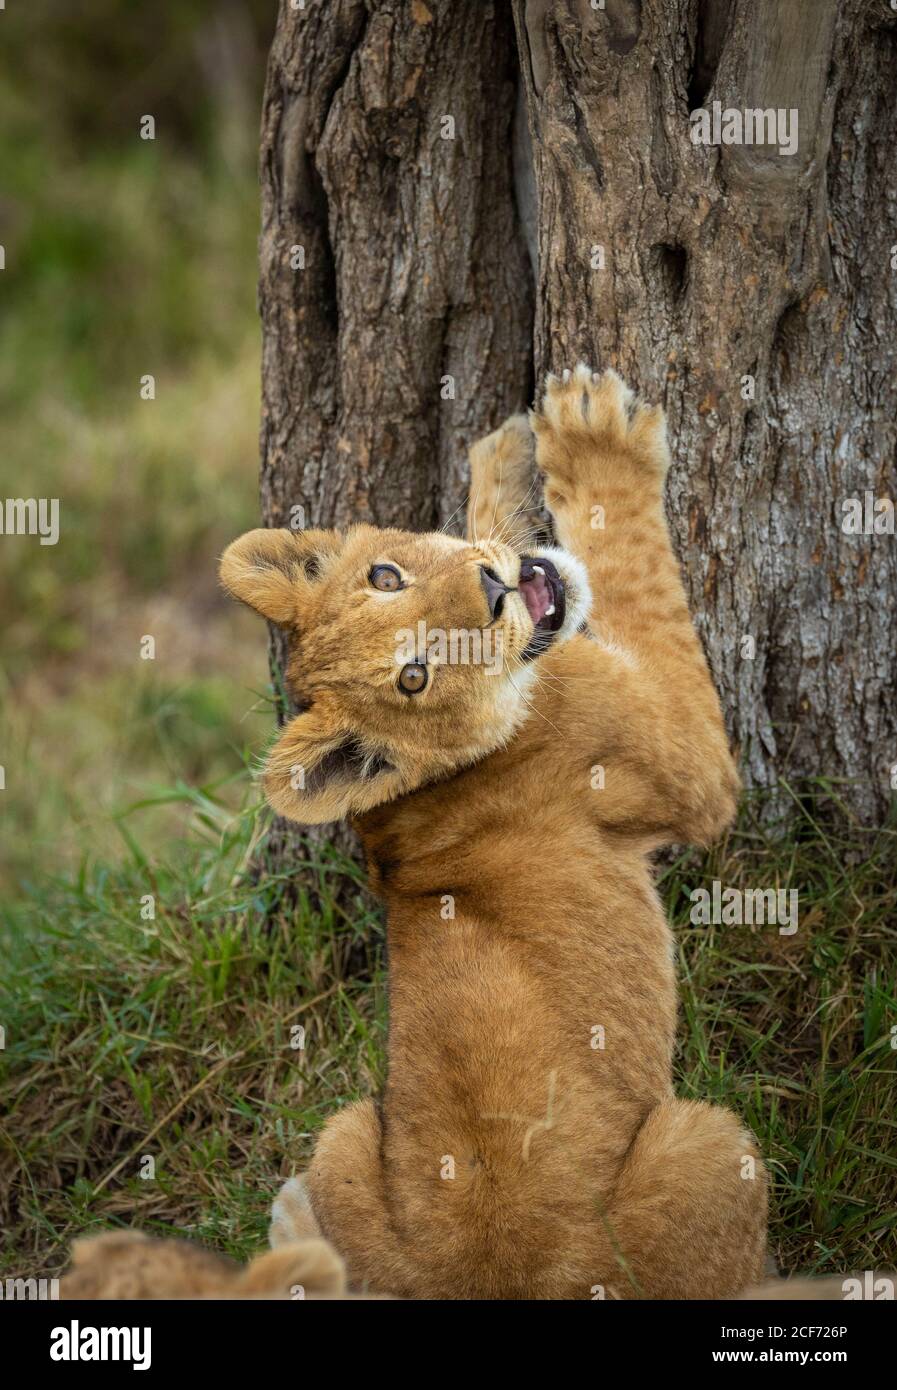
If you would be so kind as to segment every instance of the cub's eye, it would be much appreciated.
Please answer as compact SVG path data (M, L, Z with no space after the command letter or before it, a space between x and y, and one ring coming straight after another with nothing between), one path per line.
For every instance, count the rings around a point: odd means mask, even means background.
M399 688L405 693L410 695L418 693L424 689L428 680L428 672L425 665L418 663L409 663L402 668L398 680Z
M395 591L404 587L400 573L396 568L390 565L374 565L369 574L368 581L373 588L382 591Z

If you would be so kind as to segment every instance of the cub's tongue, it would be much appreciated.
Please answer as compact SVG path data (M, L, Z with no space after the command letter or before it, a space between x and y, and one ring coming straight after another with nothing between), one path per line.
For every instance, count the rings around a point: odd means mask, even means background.
M545 615L551 603L551 590L543 573L536 572L531 579L520 580L518 584L519 591L526 605L532 621L536 626Z

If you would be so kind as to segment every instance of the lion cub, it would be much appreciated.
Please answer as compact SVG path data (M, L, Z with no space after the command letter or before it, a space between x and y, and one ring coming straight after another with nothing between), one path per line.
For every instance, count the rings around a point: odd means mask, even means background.
M61 1281L60 1296L65 1300L293 1299L299 1297L339 1299L345 1297L345 1270L334 1249L320 1238L285 1244L256 1258L245 1268L224 1256L183 1240L151 1238L136 1230L117 1230L80 1238L74 1243L72 1265Z
M366 848L372 884L387 903L390 982L389 1074L382 1098L345 1106L323 1126L306 1176L289 1182L274 1205L272 1244L324 1234L345 1259L351 1286L416 1298L725 1298L764 1274L767 1181L753 1141L729 1110L673 1097L671 1078L676 1009L672 938L652 883L647 853L668 842L707 842L731 821L738 787L713 686L692 624L664 519L662 492L669 457L662 411L638 403L613 371L596 376L582 366L548 381L541 413L515 418L474 448L467 540L358 526L348 532L255 530L229 546L220 565L224 587L289 633L288 688L303 712L286 725L266 764L265 793L279 813L305 824L351 815ZM536 545L530 496L533 437L559 549Z

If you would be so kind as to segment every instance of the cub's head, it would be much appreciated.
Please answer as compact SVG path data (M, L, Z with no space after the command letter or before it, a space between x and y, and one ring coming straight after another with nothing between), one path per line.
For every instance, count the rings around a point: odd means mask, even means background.
M229 546L221 560L221 582L231 594L286 631L288 640L287 689L300 711L285 727L268 758L263 779L268 800L281 815L307 825L362 812L478 760L504 744L527 717L529 693L538 659L552 644L570 638L584 619L590 598L585 570L573 556L552 548L527 557L493 540L474 544L437 533L421 535L360 525L343 534L333 531L252 530Z

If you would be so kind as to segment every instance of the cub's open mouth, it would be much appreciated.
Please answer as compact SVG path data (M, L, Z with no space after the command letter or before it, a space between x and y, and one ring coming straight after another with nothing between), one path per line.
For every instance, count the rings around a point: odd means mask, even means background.
M521 565L517 588L526 606L535 629L532 639L523 654L523 660L529 660L545 651L564 622L566 608L564 583L554 563L546 558L524 556L521 560Z

